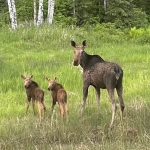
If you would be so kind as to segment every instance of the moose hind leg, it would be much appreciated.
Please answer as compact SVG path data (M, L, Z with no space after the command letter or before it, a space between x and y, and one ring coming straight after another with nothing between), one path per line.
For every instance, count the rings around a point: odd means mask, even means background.
M59 103L59 108L60 114L63 119L64 116L64 112L65 114L64 109L63 103Z
M114 95L114 89L110 89L112 90L108 90L109 97L112 105L112 117L110 125L110 127L111 129L114 121L116 109L116 105Z
M120 104L122 115L123 117L123 112L125 107L122 95L123 91L122 84L120 87L119 85L116 89L118 96L118 97Z
M34 116L36 114L35 109L35 102L36 101L32 100L32 104Z
M46 111L46 107L43 101L42 104L43 105L44 111Z
M44 116L44 108L43 104L39 101L37 102L39 115L40 123L41 121Z

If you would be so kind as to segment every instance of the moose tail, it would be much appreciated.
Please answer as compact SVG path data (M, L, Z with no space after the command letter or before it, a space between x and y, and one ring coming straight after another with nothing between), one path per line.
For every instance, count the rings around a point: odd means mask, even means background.
M122 70L118 67L116 66L114 69L116 79L118 80L120 77L122 73Z

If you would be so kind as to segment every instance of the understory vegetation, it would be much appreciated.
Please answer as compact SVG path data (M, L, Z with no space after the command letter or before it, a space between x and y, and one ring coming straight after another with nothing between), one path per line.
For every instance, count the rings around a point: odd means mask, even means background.
M66 27L58 26L50 26L44 25L38 28L31 27L29 28L24 27L12 32L7 28L0 28L0 116L0 149L12 149L16 150L27 149L79 149L85 150L90 149L128 150L126 149L147 150L150 148L150 97L150 91L149 93L150 83L149 77L150 71L150 27L137 29L133 28L127 30L117 29L114 24L101 24L92 28L88 26L83 28L79 28L71 26ZM88 47L85 50L90 54L97 54L106 60L118 63L124 69L124 78L123 82L124 88L124 101L126 106L123 120L121 120L119 104L117 111L113 129L109 131L109 125L111 118L111 106L106 89L101 91L101 100L100 111L97 107L95 93L94 89L90 86L86 109L82 117L80 114L80 108L82 100L82 73L79 67L72 66L73 56L73 50L69 43L72 39L79 43L86 39ZM30 106L28 115L25 114L25 102L26 96L21 77L21 74L33 75L33 79L38 82L40 86L45 92L45 101L47 109L45 117L42 123L39 123L38 116L33 116L32 106ZM51 97L47 87L47 82L45 76L52 78L57 77L59 82L64 86L68 94L69 114L68 121L63 121L58 112L58 107L55 108L54 115L51 117ZM116 95L116 102L118 103L117 93Z

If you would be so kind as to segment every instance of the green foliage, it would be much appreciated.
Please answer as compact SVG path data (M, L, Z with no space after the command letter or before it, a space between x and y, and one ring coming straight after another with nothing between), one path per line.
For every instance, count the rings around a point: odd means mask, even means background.
M21 22L25 22L26 21L27 22L31 20L33 20L33 1L32 0L28 1L24 0L25 1L19 0L15 0L16 5L16 9L18 20Z
M150 22L150 1L148 0L133 0L134 4L139 8L142 8L143 11L146 12L147 16L148 14L148 19Z
M1 0L0 3L0 27L6 26L4 25L7 24L9 21L9 17L7 8L7 4L5 0Z
M129 27L135 27L133 26L140 27L144 27L148 25L147 15L143 12L142 11L141 9L135 8L134 9L134 5L131 2L133 1L129 0L131 1L123 0L113 0L112 2L111 0L106 16L106 22L111 22L115 23L116 27L124 27L122 28Z
M131 27L138 27L136 28L144 27L148 26L147 14L146 16L145 12L142 12L141 9L137 8L134 8L133 11L132 16L132 20L130 21Z
M150 27L146 28L141 28L137 29L136 27L132 28L131 29L129 32L130 37L137 40L137 42L148 43L150 43Z

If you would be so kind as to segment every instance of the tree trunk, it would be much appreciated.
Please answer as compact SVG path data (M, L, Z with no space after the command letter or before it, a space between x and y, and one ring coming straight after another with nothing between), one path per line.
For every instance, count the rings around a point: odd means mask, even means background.
M35 27L37 23L37 7L36 0L34 0L34 23Z
M43 22L43 0L39 0L39 8L38 15L37 26L40 26Z
M12 29L14 29L14 31L17 27L17 18L16 13L15 0L10 0L6 1L8 2L9 13L10 15L11 25Z
M48 15L47 20L48 18L48 24L52 24L54 12L54 7L55 3L54 0L48 0Z
M104 11L106 15L107 7L107 0L104 0Z
M75 0L73 0L73 14L74 18L76 15L76 11L75 4Z

